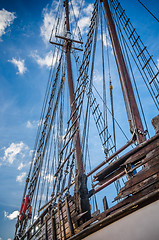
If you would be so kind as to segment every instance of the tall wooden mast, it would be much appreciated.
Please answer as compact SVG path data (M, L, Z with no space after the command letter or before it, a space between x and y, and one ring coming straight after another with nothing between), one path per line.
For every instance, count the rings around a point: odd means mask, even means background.
M70 39L70 33L69 14L69 9L68 0L65 0L64 3L66 15L66 37L67 39L65 43L65 49L67 65L67 72L69 89L70 99L71 113L73 114L72 119L72 123L76 120L77 116L76 111L76 106L74 90L73 76L72 72L71 55L70 56L71 47L72 43ZM84 172L82 157L81 150L81 146L79 133L78 129L76 135L75 133L74 142L76 154L76 158L78 169L78 174L83 174ZM76 131L76 129L78 126L77 120L76 123L74 125L74 131Z
M118 68L123 94L127 112L128 116L128 118L131 122L132 127L133 129L132 130L136 132L138 143L143 143L146 139L147 138L143 135L144 131L138 108L134 94L132 86L131 81L125 62L123 55L118 38L114 22L112 18L111 12L109 7L108 0L103 0L104 6L105 11L107 19L109 31L112 43L113 49L115 55L116 61Z
M73 130L78 132L74 135L74 143L76 154L76 159L78 171L75 183L75 200L77 208L78 208L79 212L85 212L85 214L83 218L84 221L89 219L90 217L90 209L88 192L87 185L87 178L84 172L83 162L82 158L81 147L79 131L78 127L78 123L76 120L77 116L76 111L76 104L74 90L73 76L72 72L71 55L71 48L72 42L70 38L71 32L70 34L69 14L69 7L68 0L64 0L64 4L66 16L66 35L65 50L67 65L67 72L69 89L70 99L71 112L73 116L72 117L72 124L74 124L73 129Z

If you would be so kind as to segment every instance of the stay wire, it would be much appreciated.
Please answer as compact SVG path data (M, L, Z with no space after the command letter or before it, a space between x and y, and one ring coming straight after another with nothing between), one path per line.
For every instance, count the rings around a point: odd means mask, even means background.
M115 117L114 119L115 121L120 130L128 142L128 140L129 140L125 133L116 119ZM92 85L100 99L104 102L103 99L98 91L94 85L93 83ZM108 107L107 108L109 113L112 115L112 113Z
M147 7L139 0L137 1L146 9L157 22L159 22L159 20Z
M82 7L84 0L82 0L80 6L78 16L76 17L74 10L73 3L72 5L72 0L70 1L73 13L76 25L73 33L74 37L76 33L77 28L79 32L79 38L81 42L82 40L82 36L81 31L78 25L78 21L79 21L82 8Z
M102 66L103 82L103 99L105 103L105 105L103 102L103 107L104 123L104 128L106 128L107 126L106 133L104 130L104 139L108 139L108 125L107 110L106 105L107 107L106 91L106 87L105 72L105 65L104 52L104 48L103 41L104 43L103 28L103 24L102 17L103 19L102 11L101 7L102 8L101 4L100 3L100 18L101 22L100 20L101 26L101 38L102 42L101 40L102 48ZM108 150L108 142L107 140L106 147Z
M54 33L55 26L56 26L56 30L57 29L59 17L58 18L58 13L60 16L61 12L60 10L64 9L61 7L62 3L62 0L60 0L58 6L55 18L54 25L53 25L50 37L49 42L51 41L53 33Z

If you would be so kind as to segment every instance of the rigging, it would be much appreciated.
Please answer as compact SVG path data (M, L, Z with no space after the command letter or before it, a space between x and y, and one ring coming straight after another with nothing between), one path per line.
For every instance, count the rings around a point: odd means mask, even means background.
M144 5L140 0L137 1L151 14L153 18L159 22L158 18Z

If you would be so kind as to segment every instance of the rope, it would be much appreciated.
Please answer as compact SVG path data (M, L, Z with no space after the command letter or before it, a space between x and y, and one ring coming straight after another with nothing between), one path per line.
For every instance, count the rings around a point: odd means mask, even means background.
M157 22L159 22L158 18L144 5L140 0L137 1L148 11L155 20L157 20Z
M106 128L107 126L106 132L106 134L104 130L104 139L106 139L107 138L108 140L108 123L107 114L107 110L106 105L107 107L106 94L106 90L105 75L105 65L104 52L104 48L103 44L104 40L103 33L103 28L102 13L101 4L100 6L100 12L101 28L101 38L102 42L101 40L102 48L102 65L103 81L103 101L104 99L103 105L104 121L104 128ZM108 149L108 141L106 144L107 147L105 148ZM107 38L106 39L107 41Z

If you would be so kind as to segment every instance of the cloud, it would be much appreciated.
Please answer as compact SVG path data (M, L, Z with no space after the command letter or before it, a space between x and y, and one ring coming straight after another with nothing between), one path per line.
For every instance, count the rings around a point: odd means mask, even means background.
M83 34L88 32L88 28L90 24L90 20L93 9L93 4L88 4L87 7L84 1L84 7L83 5L82 9L78 23L78 25L82 34ZM77 18L79 13L80 7L80 3L78 3L78 2L74 0L72 6L73 4L74 13L76 16ZM72 15L74 14L72 13L71 13ZM74 30L73 31L74 33Z
M93 79L95 83L100 83L100 86L103 79L103 75L100 71L96 70L95 69L94 78L95 79Z
M47 180L48 182L52 182L54 178L55 177L51 174L46 174L48 175L43 176L44 180Z
M16 218L17 218L18 214L19 216L19 211L14 211L13 213L9 214L7 213L9 212L4 211L4 216L10 220L12 220Z
M37 128L35 127L39 126L39 121L32 121L32 123L29 119L26 124L26 127L32 129L33 128Z
M43 58L39 56L40 55L36 52L38 51L33 51L35 52L31 54L31 55L36 62L42 67L46 66L47 67L49 68L51 65L55 65L56 62L58 58L57 53L56 51L53 57L52 51L49 51Z
M13 22L16 17L14 12L10 12L4 9L0 10L0 41L2 36L3 35L7 32L6 31L5 32L6 28L10 26Z
M112 50L112 46L111 41L109 35L108 37L106 33L103 33L103 42L105 47L107 47L107 46L111 48ZM98 38L98 40L102 41L101 40L101 33Z
M47 7L43 9L43 21L42 25L40 29L40 33L45 43L48 43L51 35L51 33L53 38L54 37L56 29L57 24L56 19L56 14L58 7L58 2L56 1L54 1L54 6L52 5L50 9L49 9L48 5ZM78 22L78 27L79 25L82 34L87 33L90 22L91 14L93 10L93 4L86 4L84 0L83 3L83 5L81 11L80 18ZM77 19L78 19L81 6L81 3L75 0L73 0L71 5L70 8L70 13L71 17L69 18L71 19L70 21L73 26L73 32L72 30L73 34L76 26L76 24L74 20L74 13ZM62 24L60 25L59 23L58 28L58 35L64 35L64 23L65 19L64 15L62 15L60 16ZM52 34L52 29L53 29L53 33ZM73 5L73 10L72 8Z
M86 8L82 9L84 10L82 11L88 15L91 15L93 10L93 4L89 4Z
M36 127L43 125L44 120L35 121L37 120L32 121L28 120L26 124L27 129L28 128L32 128L30 129L34 128L38 128Z
M43 23L40 29L42 38L43 38L43 41L47 43L48 42L49 42L50 37L52 29L53 26L52 26L55 21L55 19L53 11L49 11L51 12L44 12L44 16Z
M48 7L48 5L45 9L44 7L42 14L43 14L43 21L42 25L40 29L40 35L41 35L44 42L47 43L48 43L51 35L52 29L55 24L55 14L57 10L58 5L58 1L54 1L53 5L52 5L50 10Z
M25 164L24 164L21 162L17 169L20 171L21 170L27 165Z
M23 158L25 157L25 153L24 152L29 149L28 146L21 141L20 143L11 143L9 147L4 149L4 154L3 161L5 161L9 163L9 164L13 164L13 163L18 156L19 155Z
M24 64L24 60L19 60L21 59L18 60L14 58L11 59L13 60L9 60L7 61L13 63L17 68L18 66L18 70L17 74L21 74L21 75L25 73L27 70L27 69Z
M82 18L78 21L78 24L82 34L86 33L87 31L87 29L90 23L90 17L88 16L86 16Z
M16 181L22 183L26 177L26 172L22 172L21 174L16 177Z
M33 128L34 127L32 123L29 121L27 121L26 126L28 128Z

